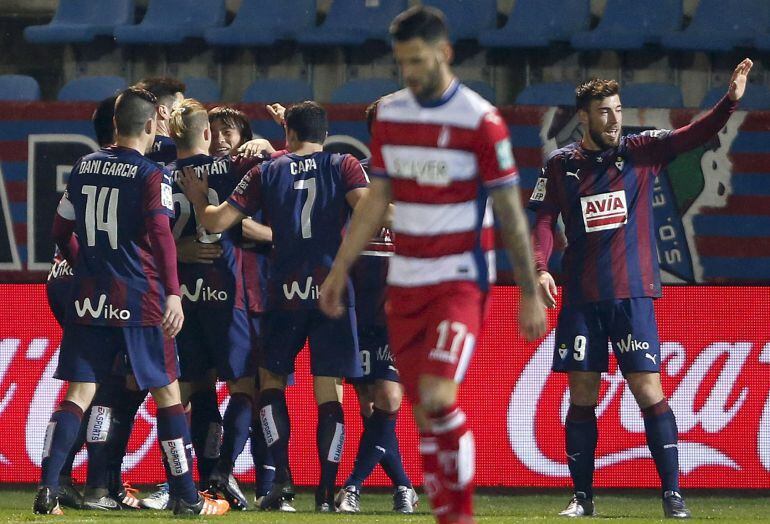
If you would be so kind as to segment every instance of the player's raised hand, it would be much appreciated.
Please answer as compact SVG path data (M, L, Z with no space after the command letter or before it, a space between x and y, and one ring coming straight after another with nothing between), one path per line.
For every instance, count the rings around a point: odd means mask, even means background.
M346 273L335 266L333 266L331 271L323 283L319 291L319 306L322 312L329 317L334 318L340 318L346 309L342 302L342 295L346 287L347 283Z
M275 152L275 150L269 141L265 139L253 139L241 145L238 149L238 153L247 158L263 156L264 155L269 155Z
M274 103L266 106L267 111L276 123L282 126L285 124L285 119L284 117L286 109L285 107L278 103Z
M732 75L728 89L728 97L733 101L739 100L744 94L748 75L753 65L752 59L746 58L737 65Z
M200 179L194 169L190 166L185 166L182 171L177 180L178 185L181 187L188 200L194 204L208 203L208 174L203 170Z
M168 295L166 298L166 305L162 321L161 326L166 336L172 338L176 336L180 331L183 325L184 317L181 301L181 298L177 295Z
M552 309L556 307L556 297L558 294L558 289L552 276L546 271L539 272L538 281L542 299L547 308Z
M528 294L522 292L519 313L519 327L522 334L527 341L533 341L543 336L546 331L546 317L544 305L538 293Z

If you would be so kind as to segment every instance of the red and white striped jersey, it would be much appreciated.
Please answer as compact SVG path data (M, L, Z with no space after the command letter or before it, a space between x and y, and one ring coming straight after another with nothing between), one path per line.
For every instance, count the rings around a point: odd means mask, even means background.
M518 183L518 173L511 148L507 126L494 106L466 86L454 81L440 99L429 104L421 104L407 88L383 98L378 106L371 147L370 175L388 178L391 183L395 210L392 230L395 234L396 254L391 258L388 281L391 286L404 287L426 286L454 281L474 281L485 290L495 278L493 217L487 190Z

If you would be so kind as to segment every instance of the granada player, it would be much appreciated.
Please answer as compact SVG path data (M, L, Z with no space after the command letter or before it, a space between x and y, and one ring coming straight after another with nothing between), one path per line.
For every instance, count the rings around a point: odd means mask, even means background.
M519 324L527 339L535 339L545 333L545 313L538 293L526 219L520 202L517 171L511 150L507 128L495 108L473 91L460 84L449 69L453 54L442 12L426 6L412 8L399 15L390 26L395 58L408 88L382 98L373 127L370 193L357 209L347 235L321 292L321 308L335 318L344 311L341 299L350 267L368 242L383 224L390 201L395 202L393 229L396 236L396 254L391 258L388 276L388 328L390 343L406 392L413 403L420 435L426 490L439 523L472 523L473 436L457 403L457 391L469 363L485 314L488 289L495 276L492 208L496 214L522 290Z
M176 254L168 218L173 212L169 175L142 155L154 138L156 127L157 99L147 91L129 87L118 97L115 108L116 144L81 158L74 166L57 212L53 235L58 247L65 250L74 230L78 237L77 253L69 253L77 262L72 296L67 311L68 325L63 337L56 377L69 383L65 398L50 418L44 445L40 486L32 508L36 514L62 514L56 496L60 470L76 436L84 411L89 405L98 386L110 373L115 356L122 351L128 355L133 375L140 388L149 388L158 406L157 417L158 437L177 514L223 514L230 508L225 501L210 500L196 491L190 468L191 457L185 452L190 434L179 395L177 354L173 339L180 330L183 320L175 263Z
M622 110L617 81L594 79L576 88L576 104L584 132L582 140L552 152L547 161L529 205L537 210L534 240L539 282L547 307L555 307L556 286L547 266L553 244L553 226L561 213L568 242L563 262L565 276L563 306L558 317L552 370L569 374L570 403L565 424L567 452L575 496L560 514L575 517L594 514L592 485L597 434L596 408L602 372L608 371L608 338L611 342L617 362L643 414L647 442L662 483L662 501L665 517L688 518L690 514L680 493L676 419L663 394L660 376L660 348L652 300L662 295L653 222L653 179L675 156L707 142L725 125L745 90L746 79L753 63L747 58L735 68L727 94L705 116L675 131L647 131L637 135L622 136Z

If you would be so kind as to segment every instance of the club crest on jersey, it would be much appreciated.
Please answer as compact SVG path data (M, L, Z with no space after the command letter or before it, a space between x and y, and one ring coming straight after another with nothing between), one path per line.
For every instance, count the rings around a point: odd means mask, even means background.
M615 164L616 168L620 171L622 171L624 166L624 161L623 157L619 156L618 156L615 162Z
M450 141L450 128L447 126L442 126L437 140L437 147L442 148L446 148Z
M625 191L621 190L602 194L586 196L581 197L581 205L583 218L586 232L593 232L618 228L627 223L627 217L628 219Z

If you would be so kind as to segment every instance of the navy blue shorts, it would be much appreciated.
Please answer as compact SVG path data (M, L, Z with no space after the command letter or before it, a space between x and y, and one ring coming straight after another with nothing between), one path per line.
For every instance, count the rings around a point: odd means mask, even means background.
M323 376L352 378L361 376L361 368L356 329L356 320L354 308L348 308L348 312L339 319L330 319L318 310L276 310L265 313L263 326L264 332L264 349L260 365L272 373L287 376L294 372L295 360L308 338L311 356L311 373L315 376Z
M609 359L608 339L623 375L632 372L660 372L660 346L652 298L641 297L572 305L565 305L559 313L556 331L552 370L557 372L578 371L607 372Z
M387 328L383 327L358 328L359 352L361 363L362 376L358 378L352 378L350 382L356 384L372 384L378 380L386 380L396 382L400 382L399 376L388 341Z
M256 375L256 355L252 348L251 328L247 311L239 309L215 308L208 309L197 307L185 312L185 321L182 329L177 336L177 341L181 371L180 381L191 382L203 379L209 370L216 369L218 378L224 380L235 380Z
M55 378L71 382L103 383L110 380L116 359L126 355L130 363L131 372L135 377L140 389L156 388L166 386L178 378L179 370L175 341L165 337L160 326L116 327L94 326L70 323L64 331Z
M46 293L49 306L55 318L60 326L63 326L66 313L66 306L68 302L72 297L72 291L74 279L70 278L57 278L46 281Z

